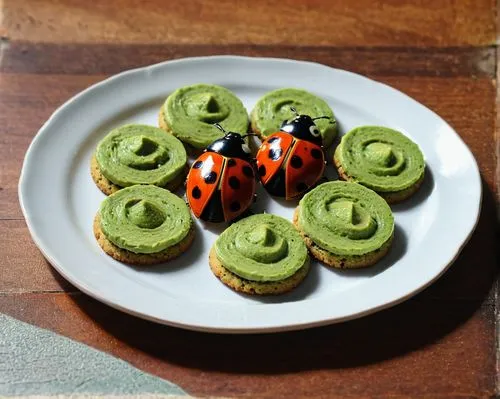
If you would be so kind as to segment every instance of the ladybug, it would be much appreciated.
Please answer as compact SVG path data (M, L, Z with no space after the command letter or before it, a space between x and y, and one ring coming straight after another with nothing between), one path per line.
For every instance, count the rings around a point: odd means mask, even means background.
M331 119L326 116L312 118L307 115L299 115L295 109L290 108L296 115L293 119L284 121L281 126L280 131L271 135L263 141L256 156L256 161L261 182L270 195L284 197L288 200L299 196L316 184L323 174L326 162L322 146L322 139L319 130L314 121L318 119Z
M219 124L214 125L224 132L225 136L211 143L192 165L187 177L186 188L186 197L195 216L205 221L218 223L231 221L248 209L255 197L256 182L254 161L251 156L251 152L242 135L232 132L226 132Z

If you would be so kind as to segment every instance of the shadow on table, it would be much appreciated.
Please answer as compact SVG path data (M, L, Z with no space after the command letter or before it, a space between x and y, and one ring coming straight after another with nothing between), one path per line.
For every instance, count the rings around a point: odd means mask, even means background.
M496 264L496 213L494 196L484 183L483 206L476 232L448 272L434 284L415 297L395 307L349 322L301 331L258 335L229 335L200 333L159 325L133 317L112 309L84 295L72 296L73 300L100 326L118 339L154 357L186 367L210 371L269 374L293 372L303 370L345 368L367 365L403 355L439 341L463 324L487 301L498 270Z

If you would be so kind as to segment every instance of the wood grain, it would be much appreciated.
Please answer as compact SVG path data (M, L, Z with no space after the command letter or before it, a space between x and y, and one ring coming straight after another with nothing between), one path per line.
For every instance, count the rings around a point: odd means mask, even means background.
M89 75L100 74L111 74L168 60L197 56L222 55L236 55L287 58L317 62L334 67L372 76L464 77L491 78L495 76L496 53L494 47L457 47L439 48L393 47L374 48L368 47L341 47L278 45L251 45L247 44L233 45L186 45L136 44L132 45L116 44L63 44L20 42L12 42L4 47L3 61L0 67L0 72L31 74L79 74Z
M181 2L157 0L125 0L92 2L81 0L0 0L3 19L0 29L0 171L0 267L0 312L57 332L123 358L139 368L168 379L195 395L262 398L297 397L498 397L500 380L496 359L498 352L498 260L497 256L498 156L499 145L497 79L498 67L496 38L500 21L496 0L361 0L348 2L343 0L240 0L190 0ZM483 205L477 230L453 266L438 281L411 300L392 308L356 321L304 331L283 334L230 336L198 333L157 325L120 313L79 293L50 267L30 239L17 202L17 182L24 153L37 130L56 108L82 89L117 72L170 59L217 54L283 57L313 61L357 72L394 86L431 108L451 124L474 153L483 176Z
M0 138L0 156L2 160L0 164L0 219L22 218L22 216L17 197L17 190L18 180L25 153L33 137L43 124L58 107L72 96L92 84L104 78L100 76L55 76L47 75L42 77L25 75L13 75L1 74L0 79Z
M168 379L195 395L245 396L269 398L286 397L347 397L399 396L426 397L491 397L494 391L495 345L493 315L494 307L477 302L453 303L445 301L426 301L414 299L389 310L351 322L311 330L271 335L253 335L231 336L190 332L142 321L109 308L83 295L47 294L0 295L0 311L22 320L36 324L123 358L139 368Z
M6 74L0 75L0 143L0 155L5 160L0 165L0 218L20 218L21 214L17 202L17 180L25 151L36 132L55 109L70 97L91 84L104 78L104 76ZM471 149L479 163L485 181L492 192L496 192L495 173L496 169L493 126L495 117L495 85L492 79L412 77L382 77L378 79L403 91L434 110L444 118L455 128Z
M2 270L0 282L0 295L5 294L14 294L30 292L62 292L60 291L76 292L76 289L55 271L45 259L32 240L24 221L20 220L0 220L0 232L2 232Z
M147 43L178 44L275 44L357 46L434 46L493 45L495 41L495 0L464 0L452 2L444 0L422 0L417 2L409 0L372 1L314 0L306 2L295 0L244 0L236 2L229 0L214 1L192 0L179 2L156 0L141 1L131 0L93 2L91 6L84 0L39 1L35 0L4 0L5 35L13 40L58 43Z

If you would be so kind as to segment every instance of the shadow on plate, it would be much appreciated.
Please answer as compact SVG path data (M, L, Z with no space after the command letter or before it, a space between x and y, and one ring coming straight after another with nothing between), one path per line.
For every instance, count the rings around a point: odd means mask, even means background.
M446 351L463 350L463 340L470 344L469 334L476 324L471 319L479 316L482 328L487 329L487 337L494 337L494 312L492 288L498 273L496 261L497 246L496 225L496 205L493 193L484 185L483 204L477 230L449 270L437 281L418 295L396 306L347 322L300 331L286 332L275 334L248 334L236 335L204 333L184 330L153 323L122 313L96 301L85 295L74 295L70 296L83 311L108 334L147 355L141 362L145 368L160 370L172 365L207 372L224 387L224 373L251 374L253 379L260 375L287 374L310 370L330 370L366 366L395 358L405 367L413 367L414 361L404 357L412 357L414 351L422 352L423 348L438 343ZM134 361L134 352L127 351L116 353L127 360ZM484 343L494 351L494 338ZM460 334L449 334L458 329L462 329ZM359 370L365 377L371 372ZM196 390L196 386L186 387ZM338 303L332 305L343 306Z

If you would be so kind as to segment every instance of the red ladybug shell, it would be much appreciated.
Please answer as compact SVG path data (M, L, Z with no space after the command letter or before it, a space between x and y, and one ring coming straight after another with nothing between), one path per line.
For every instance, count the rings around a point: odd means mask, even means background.
M267 190L279 174L284 174L284 191L283 195L288 199L294 198L303 193L308 189L316 184L323 174L325 166L325 161L324 154L320 146L305 140L298 139L287 133L283 132L277 132L268 137L262 144L256 156L257 165L261 181ZM275 193L271 192L271 194L280 195Z
M199 218L208 211L207 207L214 207L212 214L221 214L212 222L230 221L244 212L252 203L256 185L253 168L249 162L238 158L229 158L214 152L205 152L194 162L187 177L186 194L189 204L195 216ZM216 209L221 209L219 213Z
M293 144L295 138L289 134L283 133L275 133L263 141L256 156L257 164L262 184L266 185L272 177L276 175L282 165L287 153Z

